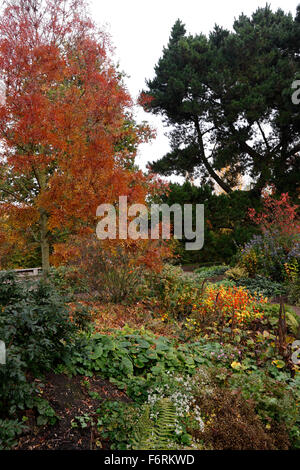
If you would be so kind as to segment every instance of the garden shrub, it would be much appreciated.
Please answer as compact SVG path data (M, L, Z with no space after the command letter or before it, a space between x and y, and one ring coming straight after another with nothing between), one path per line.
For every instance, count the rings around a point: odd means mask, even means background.
M271 298L283 295L286 293L286 287L281 283L273 281L268 278L258 275L253 278L241 278L236 281L236 285L245 287L252 295L259 294L265 297Z
M287 299L289 303L298 307L300 307L300 276L299 279L296 281L290 283L286 283L286 287L285 288L287 295Z
M130 443L131 439L134 434L141 412L141 405L136 403L129 403L121 401L112 401L106 400L99 404L99 408L97 410L97 423L98 431L103 439L109 440L111 450L128 450L130 447Z
M179 285L183 283L183 273L180 267L169 264L165 264L161 272L156 275L151 277L150 279L153 283L151 287L155 290L155 294L159 293L162 297L165 293L166 287L170 291L175 291Z
M274 281L281 282L285 281L293 271L294 277L294 282L299 276L298 266L300 255L299 245L300 227L299 221L297 217L297 210L298 206L292 205L288 194L282 194L277 200L274 195L263 194L263 209L259 214L253 209L249 209L249 213L251 220L259 226L262 233L253 237L244 247L241 253L239 264L246 269L250 277L254 277L258 274L269 278Z
M288 301L292 304L300 306L300 243L297 247L297 252L295 251L291 254L295 257L292 260L284 264L284 269L286 280L285 285ZM296 260L296 253L298 257Z
M179 267L166 264L161 272L154 276L150 276L149 281L150 288L149 297L151 301L151 305L161 317L161 318L166 320L169 319L182 320L187 317L192 313L193 305L202 298L204 287L204 282L201 286L194 278L184 276L182 271Z
M162 267L162 257L164 253L168 253L168 249L164 247L147 245L133 241L117 241L113 244L107 244L102 241L93 238L79 243L78 250L78 258L73 261L73 265L76 267L79 277L84 280L90 292L105 301L110 301L116 303L124 301L134 301L140 296L142 288L144 284L144 278L148 271L159 272Z
M9 420L18 416L18 410L22 410L26 406L32 405L32 397L35 392L34 377L51 369L62 360L63 355L71 352L74 345L74 339L80 325L86 324L90 312L80 309L78 320L76 311L72 312L73 319L70 318L70 310L65 303L65 299L58 294L51 284L42 281L33 284L17 281L11 272L1 276L0 295L2 306L0 310L0 339L6 343L6 365L0 365L0 419ZM0 439L5 437L0 428ZM10 425L7 421L8 430ZM7 433L3 427L3 432Z
M272 280L278 282L283 282L286 278L284 267L286 263L295 262L299 255L297 249L299 241L293 236L290 240L289 246L283 244L283 242L279 232L272 231L272 233L266 232L262 235L255 236L249 243L247 243L242 251L239 263L248 273L250 277L254 277L259 274Z
M262 296L252 296L244 287L226 287L222 285L209 284L205 289L202 298L193 305L191 316L187 320L187 326L193 329L200 331L208 326L212 326L213 323L225 326L229 325L233 328L244 323L250 323L256 319L262 319L263 312L261 307L266 301Z
M195 270L196 275L197 273L197 278L202 279L206 279L214 277L223 275L228 269L228 266L222 265L218 266L202 267Z
M184 370L191 373L195 369L197 359L193 359L192 352L187 352L184 346L175 347L175 342L165 337L159 337L147 332L139 332L125 328L109 336L98 334L94 334L91 338L79 345L66 365L70 372L88 375L95 373L101 373L112 380L121 388L126 388L129 396L136 399L146 395L151 383L166 370Z
M0 450L9 450L17 444L17 438L26 428L25 424L17 420L4 420L0 419Z
M237 266L229 269L225 272L225 274L228 279L236 281L241 279L243 278L247 278L248 276L247 270L246 269L242 267Z
M278 326L278 322L280 306L279 304L272 304L269 303L262 305L262 309L265 321L268 321L272 328L276 331ZM294 335L298 335L300 324L300 317L290 308L286 306L285 308L286 314L286 321L288 332Z
M147 331L136 331L124 326L123 330L113 330L111 335L96 334L81 338L73 354L66 362L65 366L70 373L90 376L94 373L99 373L109 378L121 388L126 388L127 394L130 398L139 400L148 396L148 392L153 383L167 371L173 371L191 375L202 365L214 365L217 360L219 366L229 366L233 361L237 361L240 357L238 348L229 344L220 344L220 342L210 342L199 336L195 342L180 344L175 340L163 336L157 337L152 333Z
M214 364L214 358L218 359L221 365L227 364L229 367L231 362L239 358L238 351L230 346L213 343L208 343L200 337L196 343L180 344L175 340L163 336L157 337L152 333L145 331L136 331L124 326L122 330L114 330L111 335L96 334L90 337L80 339L75 351L65 364L66 370L73 374L78 374L90 376L96 372L108 378L120 388L125 389L129 397L140 402L147 398L149 390L157 380L161 381L161 377L167 370L192 375L199 366Z
M0 272L0 306L5 306L10 303L14 302L14 299L18 300L24 297L24 293L21 284L17 282L16 275L12 272Z
M53 285L58 292L65 296L70 295L72 298L74 294L83 293L88 292L88 287L86 283L83 278L79 276L77 271L74 267L68 266L60 266L56 267L50 267L50 280Z
M13 299L13 302L6 305L0 313L0 338L8 345L8 357L10 352L10 347L16 347L21 353L22 359L26 364L29 371L37 372L41 369L50 369L55 362L60 358L62 353L69 347L77 330L76 321L76 315L74 315L75 321L71 322L69 308L66 306L64 298L58 295L56 291L49 285L42 282L33 288L27 288L26 293L26 299L19 300Z

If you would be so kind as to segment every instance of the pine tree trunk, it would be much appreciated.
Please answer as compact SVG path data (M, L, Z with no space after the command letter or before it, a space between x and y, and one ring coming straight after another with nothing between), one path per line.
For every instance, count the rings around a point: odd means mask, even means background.
M201 133L197 115L196 117L195 115L195 121L194 119L197 134L198 138L199 151L199 156L201 160L207 171L211 177L225 192L225 193L229 194L232 190L228 184L224 181L221 178L216 172L210 164L205 154L205 150L204 146L203 137Z

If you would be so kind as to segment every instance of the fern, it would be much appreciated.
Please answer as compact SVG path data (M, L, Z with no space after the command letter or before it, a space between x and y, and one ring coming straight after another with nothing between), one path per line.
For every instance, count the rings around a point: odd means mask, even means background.
M155 450L163 450L167 447L169 442L174 439L174 435L176 427L176 409L174 405L170 400L165 398L159 401L159 411L158 420L156 424L155 433L156 438L155 445Z
M150 418L150 407L148 404L138 422L133 442L133 450L164 450L169 448L170 441L174 440L174 436L176 425L176 409L172 402L168 398L163 398L156 403L155 411L157 412L157 417L155 421Z
M150 418L150 407L151 406L147 405L144 411L137 424L136 429L134 436L133 443L133 450L151 450L151 440L154 430L153 432L154 427L153 423Z

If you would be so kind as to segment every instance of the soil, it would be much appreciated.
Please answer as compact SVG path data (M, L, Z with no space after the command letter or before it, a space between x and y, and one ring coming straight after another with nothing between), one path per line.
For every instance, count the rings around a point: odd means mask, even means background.
M36 419L36 413L32 410L27 410L25 413L28 419L27 423L29 428L26 434L21 437L16 450L83 450L106 449L110 449L110 443L101 439L97 434L96 427L92 427L89 423L86 428L78 427L72 427L72 423L77 423L76 417L86 414L92 417L96 415L96 411L99 407L100 403L107 399L117 401L130 402L129 398L108 381L98 377L91 378L80 376L71 377L61 374L57 375L52 373L45 377L42 397L47 400L58 416L57 422L53 425L37 426ZM91 398L88 392L97 392L97 399Z

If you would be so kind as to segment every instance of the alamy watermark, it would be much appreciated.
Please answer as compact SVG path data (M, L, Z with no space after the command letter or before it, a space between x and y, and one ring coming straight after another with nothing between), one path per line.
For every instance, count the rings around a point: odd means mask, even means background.
M0 79L0 106L4 106L6 102L6 86L3 80Z
M119 196L118 212L114 204L102 204L97 209L96 216L102 218L97 225L96 232L98 239L102 240L109 239L119 239L123 240L130 239L134 240L143 239L148 239L157 240L161 238L165 240L171 238L171 214L173 214L172 224L174 238L179 240L184 239L189 241L185 243L185 248L189 251L202 249L204 244L204 204L184 204L183 208L178 204L173 204L171 207L166 204L152 204L150 210L145 204L134 204L128 207L127 200L127 196ZM193 219L195 222L195 230L193 227Z
M6 363L6 347L4 342L0 340L0 365L5 365Z
M291 356L292 362L296 365L300 365L300 340L297 340L293 342L292 346L292 350L293 352Z
M292 94L292 103L295 105L299 105L300 103L300 80L295 80L292 84L292 89L293 89L297 90Z

